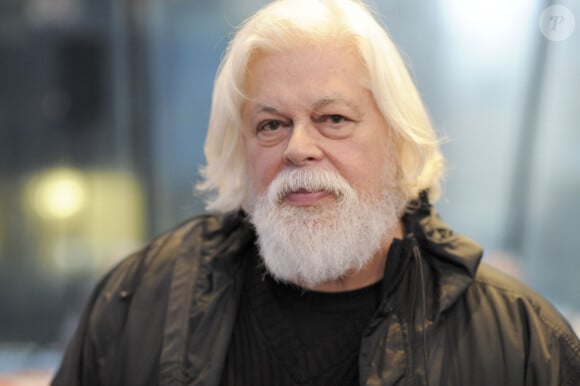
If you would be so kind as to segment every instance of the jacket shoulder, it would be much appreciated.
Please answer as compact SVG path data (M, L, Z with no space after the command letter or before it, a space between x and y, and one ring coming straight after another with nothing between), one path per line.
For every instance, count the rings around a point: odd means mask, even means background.
M569 323L551 303L535 291L518 280L482 262L478 270L473 284L467 294L492 308L499 325L509 329L518 326L523 328L524 338L531 363L553 363L558 370L563 385L573 385L580 377L580 341Z
M170 279L171 269L177 257L183 253L189 253L195 258L201 258L200 253L194 253L193 249L208 252L204 257L214 258L220 254L219 247L223 245L231 235L239 229L243 221L239 213L227 213L225 214L207 214L199 215L189 219L170 230L156 237L146 246L122 260L106 275L102 284L102 291L108 299L112 293L116 293L123 297L130 296L135 291L143 277L149 278L152 274L163 281Z
M542 322L546 328L554 330L554 332L566 332L571 330L571 328L566 320L554 306L546 299L541 295L519 280L484 263L482 263L477 272L474 282L474 287L479 287L505 301L514 302L527 305ZM575 341L576 345L576 351L580 356L580 348Z
M185 256L193 264L219 257L225 248L233 248L240 229L244 229L240 215L235 213L218 215L201 215L190 219L155 238L146 246L122 260L103 277L96 286L79 322L76 332L68 346L53 384L119 385L124 383L114 377L129 371L125 366L121 372L116 366L123 366L119 358L130 352L132 357L140 357L141 363L150 363L153 370L161 345L161 339L167 304L175 263L180 256ZM147 349L134 350L134 339L140 339Z

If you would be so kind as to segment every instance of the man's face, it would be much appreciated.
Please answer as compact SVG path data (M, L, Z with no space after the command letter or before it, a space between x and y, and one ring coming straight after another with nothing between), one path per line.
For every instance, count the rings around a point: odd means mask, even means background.
M393 156L389 152L388 128L367 86L368 82L364 67L349 49L340 47L311 47L307 46L289 51L258 56L250 65L246 91L249 100L244 104L242 113L252 195L262 195L276 176L283 170L306 168L320 168L338 173L349 183L356 192L377 194L385 189L385 165ZM286 193L281 199L283 203L294 206L319 206L336 199L335 195L326 191L300 191Z
M303 48L292 51L259 57L251 64L247 92L249 98L243 109L245 139L250 179L250 198L247 208L257 232L261 255L268 270L276 278L313 288L345 278L366 269L370 261L386 254L387 241L392 238L405 200L392 185L394 173L386 125L365 85L366 79L364 69L346 48Z

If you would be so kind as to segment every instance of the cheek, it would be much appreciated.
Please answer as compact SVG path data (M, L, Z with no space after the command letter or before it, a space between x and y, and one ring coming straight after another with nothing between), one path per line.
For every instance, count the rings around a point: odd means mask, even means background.
M378 148L374 155L373 160L369 162L370 166L369 173L373 177L375 187L381 190L385 187L385 184L390 184L393 176L393 166L391 163L391 157L388 153L388 145L383 143L384 147Z
M252 146L251 144L245 148L247 148L248 171L251 184L255 193L259 194L265 192L273 179L275 178L279 171L281 166L282 160L281 156L274 149L268 148L263 148L259 146Z
M347 147L337 152L341 157L334 157L334 163L339 171L357 191L377 191L381 189L384 184L387 170L386 164L388 159L387 155L386 144L380 141L351 144Z

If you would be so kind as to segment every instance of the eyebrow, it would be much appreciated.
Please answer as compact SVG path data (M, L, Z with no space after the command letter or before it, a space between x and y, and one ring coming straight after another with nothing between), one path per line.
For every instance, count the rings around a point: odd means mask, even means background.
M271 106L260 104L254 108L253 113L254 114L262 113L263 112L269 113L277 115L284 115L276 108Z
M317 111L317 110L330 105L336 104L340 104L344 105L348 107L357 113L361 113L358 107L350 102L340 97L323 97L313 103L311 107L313 111Z
M324 107L335 104L341 104L346 106L356 112L360 114L360 109L355 105L341 97L323 97L314 102L311 106L311 111L316 111ZM261 113L268 113L281 116L284 116L284 113L277 108L272 106L262 104L258 104L252 111L252 116Z

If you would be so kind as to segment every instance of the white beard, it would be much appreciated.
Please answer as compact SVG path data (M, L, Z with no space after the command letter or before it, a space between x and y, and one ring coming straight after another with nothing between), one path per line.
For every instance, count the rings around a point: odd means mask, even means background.
M381 194L359 194L337 173L319 169L306 168L282 171L271 184L266 193L257 197L250 211L251 220L257 231L259 249L266 268L275 279L313 287L331 281L339 280L348 274L362 270L380 248L383 240L394 231L405 205L405 200L399 192L392 188L385 188ZM285 204L282 199L289 192L301 189L312 191L324 190L332 193L337 197L330 204L302 207Z

